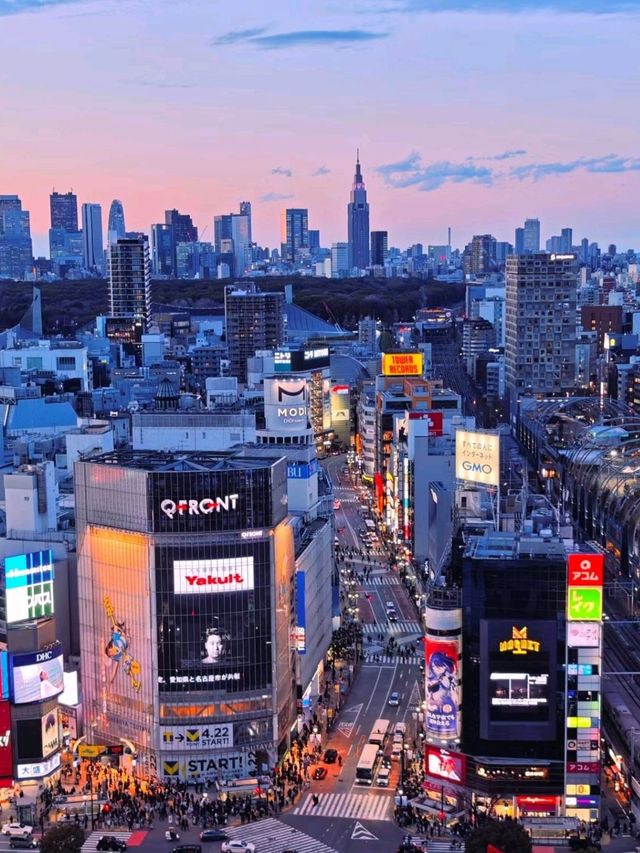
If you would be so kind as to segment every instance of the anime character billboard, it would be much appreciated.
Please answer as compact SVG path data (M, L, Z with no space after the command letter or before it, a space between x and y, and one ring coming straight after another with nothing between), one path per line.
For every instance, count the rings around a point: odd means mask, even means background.
M437 736L442 740L456 739L461 735L461 666L459 641L455 640L444 641L425 638L425 695L426 699L425 728L427 732Z

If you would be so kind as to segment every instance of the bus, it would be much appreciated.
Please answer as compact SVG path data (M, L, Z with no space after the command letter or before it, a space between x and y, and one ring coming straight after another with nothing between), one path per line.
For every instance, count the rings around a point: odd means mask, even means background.
M372 785L378 765L381 759L379 754L377 745L369 743L365 746L362 752L356 768L356 784L365 785Z
M390 730L390 721L386 719L377 719L374 725L368 741L369 744L374 744L381 748L382 748Z

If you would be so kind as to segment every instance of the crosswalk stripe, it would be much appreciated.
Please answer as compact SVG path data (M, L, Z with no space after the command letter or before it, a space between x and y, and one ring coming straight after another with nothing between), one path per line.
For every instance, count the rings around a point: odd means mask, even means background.
M295 809L293 813L297 815L310 815L329 818L334 817L375 820L390 820L391 795L369 791L365 793L330 793L320 795L319 805L313 805L312 794L307 794Z
M92 832L85 840L81 849L82 853L96 853L98 841L104 836L113 836L124 841L128 842L133 833L128 831L113 830L105 829L106 830Z
M284 849L294 849L299 853L336 853L335 849L302 832L291 827L274 818L266 818L257 822L236 827L228 830L229 837L251 842L255 844L260 853L280 853Z
M400 582L398 578L394 576L387 576L389 577L381 576L376 577L374 576L364 583L364 587L373 586L399 586Z
M419 622L412 621L401 621L394 623L362 623L363 634L373 634L386 633L394 635L405 634L422 634L423 630Z
M438 840L430 838L428 839L424 839L428 845L429 853L453 853L454 849L456 853L464 853L465 846L463 842L454 841L456 846L452 848L452 840Z
M378 664L407 664L416 665L422 662L422 660L419 656L415 655L403 658L399 656L382 655L378 655L378 659L376 661L373 655L364 655L364 662L371 664L375 663Z

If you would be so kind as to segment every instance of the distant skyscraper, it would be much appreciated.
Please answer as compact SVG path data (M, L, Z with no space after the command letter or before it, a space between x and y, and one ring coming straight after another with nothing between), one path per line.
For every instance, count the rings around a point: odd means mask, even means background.
M170 277L176 273L173 260L174 256L173 232L170 225L160 223L151 226L152 258L152 269L154 275L166 277Z
M310 229L308 233L309 233L309 249L312 254L317 253L320 248L320 231L316 229Z
M495 265L496 255L496 239L490 234L483 235L474 235L471 242L465 249L463 257L463 264L465 275L480 276L489 274Z
M516 255L520 255L524 253L524 228L519 227L515 229L515 241L514 250Z
M233 214L231 221L231 234L233 242L234 268L234 274L237 278L243 275L251 264L250 235L250 230L251 224L249 215Z
M222 241L232 239L232 218L233 214L227 214L225 215L219 215L214 217L214 247L217 254L221 254L223 252Z
M388 248L388 231L371 231L371 264L375 266L383 266L387 258Z
M358 153L356 164L356 169L347 211L348 225L349 268L366 269L369 265L370 260L369 253L369 207L366 190L361 171Z
M251 202L247 201L241 201L239 207L239 212L241 216L248 216L248 235L249 243L253 243L252 234L252 213Z
M284 338L284 296L281 292L273 293L257 291L253 285L249 285L249 290L227 292L225 303L226 325L226 334L230 365L230 375L237 377L239 382L247 382L247 359L254 356L257 350L273 349L282 345Z
M77 197L73 192L61 193L55 191L50 194L50 225L51 229L60 229L67 232L78 232L78 220Z
M99 204L85 203L82 206L83 260L85 268L91 271L104 272L104 258L101 207Z
M193 224L191 216L187 214L182 214L175 209L165 211L165 224L171 226L173 230L175 244L189 242L194 242L198 240L198 229Z
M109 244L125 237L126 231L124 210L122 202L116 199L111 202L108 221L108 242Z
M141 320L145 332L151 323L151 296L149 246L146 237L120 239L109 246L109 280L110 314L115 317L128 317Z
M344 277L349 275L349 247L347 243L343 242L332 243L331 250L331 263L332 277Z
M281 254L284 261L291 263L297 262L303 254L309 254L308 209L298 208L291 208L283 210L281 218Z
M535 253L540 251L540 223L539 219L526 219L524 225L523 250L524 253Z
M0 195L0 277L6 278L23 279L29 274L33 266L32 242L30 232L30 220L28 211L23 211L21 201L17 195Z
M570 255L557 258L545 253L534 253L508 257L506 267L505 361L505 379L512 409L518 396L525 394L558 395L573 391L575 385L576 343L576 312L577 272L574 260Z
M573 237L572 228L564 228L561 232L561 253L571 253L573 248Z

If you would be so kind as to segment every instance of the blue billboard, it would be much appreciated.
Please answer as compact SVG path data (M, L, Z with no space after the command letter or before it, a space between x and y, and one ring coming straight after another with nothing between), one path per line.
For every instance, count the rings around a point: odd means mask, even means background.
M5 557L6 614L7 624L53 616L54 611L53 587L54 583L54 563L52 549Z

